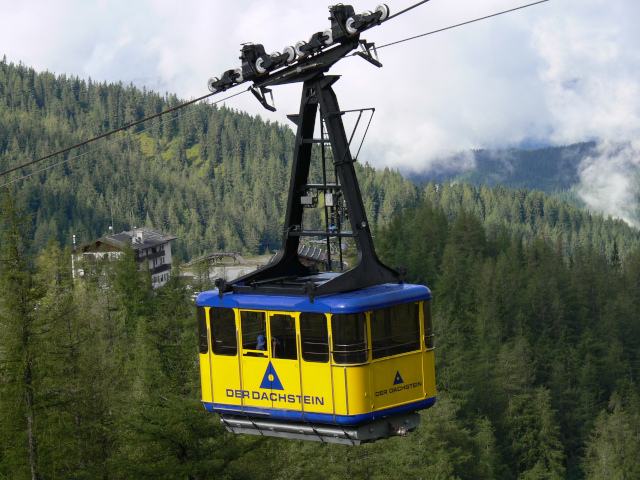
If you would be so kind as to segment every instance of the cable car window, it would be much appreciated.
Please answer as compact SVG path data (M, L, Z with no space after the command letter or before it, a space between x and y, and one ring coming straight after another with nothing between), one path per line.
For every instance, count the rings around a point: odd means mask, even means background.
M206 319L206 312L204 307L197 307L197 315L199 338L199 342L198 340L200 354L207 354L208 352L207 330Z
M253 356L267 356L266 327L265 320L266 316L265 312L253 311L240 311L242 335L242 346L243 350L252 350L255 352L243 352L244 355ZM257 349L265 352L264 354L256 353Z
M319 313L313 313L304 312L300 314L301 350L303 360L310 362L328 362L329 358L328 332L326 315Z
M370 318L372 345L372 358L377 359L408 352L420 350L420 339L419 310L417 302L387 307L373 311Z
M273 358L297 360L296 330L295 323L295 318L289 315L279 314L275 314L270 316L271 348L271 354Z
M352 364L363 363L368 360L367 337L366 326L366 317L364 313L358 313L356 314L337 314L332 316L333 357L335 363L346 364Z
M209 311L211 330L211 341L213 352L217 355L226 355L233 356L237 354L237 342L235 316L233 309L212 307Z
M432 319L431 300L425 300L423 306L424 324L425 340L425 344L426 348L433 348L433 338Z

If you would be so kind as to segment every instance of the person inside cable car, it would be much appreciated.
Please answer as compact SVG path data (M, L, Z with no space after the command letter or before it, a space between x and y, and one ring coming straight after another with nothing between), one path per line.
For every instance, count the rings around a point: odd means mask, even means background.
M272 357L274 358L278 358L277 354L276 353L277 351L276 346L280 346L280 342L277 338L273 337L272 338Z
M260 334L257 338L256 350L260 350L265 351L266 349L266 338L264 334ZM268 355L261 355L265 357Z
M260 334L257 338L256 350L260 350L265 351L266 349L266 338L264 334ZM272 340L272 356L273 358L277 358L276 349L276 347L280 345L280 341L277 338L273 337Z

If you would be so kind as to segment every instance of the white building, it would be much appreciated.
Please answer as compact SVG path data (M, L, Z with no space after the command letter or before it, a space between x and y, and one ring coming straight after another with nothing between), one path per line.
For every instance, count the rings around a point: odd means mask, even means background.
M165 284L171 275L171 266L172 262L171 243L177 237L146 227L142 227L129 231L99 239L74 249L72 253L72 263L73 277L91 275L95 273L95 267L99 260L119 258L126 243L130 243L136 255L140 270L148 268L151 274L152 285L155 289Z

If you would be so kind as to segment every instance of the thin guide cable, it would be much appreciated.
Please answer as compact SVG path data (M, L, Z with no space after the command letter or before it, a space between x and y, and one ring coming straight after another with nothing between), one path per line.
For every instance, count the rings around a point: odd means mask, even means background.
M415 39L458 27L490 18L515 11L536 5L550 1L551 0L541 0L536 2L514 8L486 16L447 27L411 37L386 44L381 46L377 46L376 49L380 50L379 49L405 42Z

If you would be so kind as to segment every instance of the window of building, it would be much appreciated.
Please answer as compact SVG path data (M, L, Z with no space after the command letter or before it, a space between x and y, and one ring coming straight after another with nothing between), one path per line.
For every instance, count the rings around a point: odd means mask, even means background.
M293 316L284 314L275 314L270 316L270 325L272 354L272 358L290 359L294 360L298 359L297 350L295 319Z
M387 307L373 311L370 316L372 351L372 359L376 359L413 351L420 350L419 312L418 303L409 303Z
M206 319L206 313L204 307L198 307L197 310L198 330L199 334L199 354L207 354L208 352L207 330Z
M328 362L329 358L328 329L326 315L319 313L311 313L305 312L300 314L301 351L303 360L310 362Z
M235 316L233 309L212 307L209 310L211 329L211 341L213 352L217 355L226 355L233 356L237 354L237 344Z
M366 317L364 313L359 313L355 314L337 314L332 316L333 357L335 363L348 364L365 363L368 359L367 337L366 326Z

